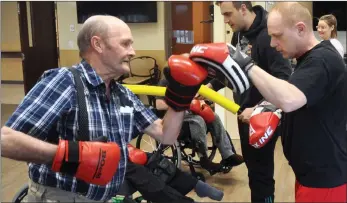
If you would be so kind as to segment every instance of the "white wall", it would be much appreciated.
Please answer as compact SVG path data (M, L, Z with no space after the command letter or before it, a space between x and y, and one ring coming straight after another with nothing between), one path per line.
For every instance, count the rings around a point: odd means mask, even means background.
M338 31L337 34L338 37L337 38L342 44L344 48L346 54L347 50L346 52L347 45L345 44L347 43L346 39L346 35L347 31ZM320 40L321 40L317 31L314 32L314 33L317 39Z
M213 42L225 42L225 26L223 21L223 17L220 13L220 10L218 6L214 6L214 14L213 33ZM216 114L219 115L224 126L226 126L225 115L225 109L222 107L216 104L215 109ZM225 90L223 89L218 92L219 93L224 96L225 96Z
M164 2L157 2L158 18L158 22L154 23L147 23L129 24L130 29L131 28L134 39L134 50L165 50L164 31ZM59 45L60 49L65 50L78 50L76 39L77 39L77 35L82 25L77 23L77 14L76 1L66 2L57 2L57 16L58 20L59 40ZM70 26L75 27L74 31L70 31ZM151 33L149 34L143 34L145 33Z
M228 25L224 24L223 16L221 15L219 6L214 6L214 13L213 34L213 42L231 42L232 32L228 35L226 31L231 31L231 30ZM232 139L239 139L239 136L237 124L236 115L226 110L222 107L216 104L215 111L221 119L222 122L226 129L229 133ZM233 101L232 92L229 88L224 88L217 92L218 93Z

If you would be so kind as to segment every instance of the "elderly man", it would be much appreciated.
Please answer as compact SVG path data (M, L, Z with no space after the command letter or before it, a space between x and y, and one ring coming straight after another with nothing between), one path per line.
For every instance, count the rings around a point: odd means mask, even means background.
M130 90L119 84L114 79L129 72L129 61L135 54L133 47L133 39L130 29L123 21L111 16L93 16L86 20L79 33L77 39L82 61L72 68L79 73L84 89L88 121L88 135L82 135L78 134L82 121L78 119L79 108L74 78L72 72L65 68L58 68L47 71L27 95L1 130L1 156L21 161L29 162L29 190L26 202L88 202L97 201L102 202L110 200L118 191L123 181L127 162L127 143L140 133L146 133L164 144L171 144L175 141L180 130L185 110L189 108L191 102L207 75L207 71L188 59L177 56L169 57L169 68L164 70L165 75L171 79L173 85L169 86L165 97L170 107L163 120L158 119L152 111L146 108L143 104ZM98 137L105 137L107 142L100 142ZM80 141L81 136L87 136L87 140Z
M213 67L218 71L224 71L226 77L230 78L231 82L236 80L246 82L250 80L268 102L283 110L281 123L282 137L282 142L285 156L288 160L294 172L296 178L295 191L295 202L346 202L347 158L347 138L346 133L347 111L347 77L345 64L330 41L318 42L314 35L312 25L312 17L307 8L296 2L283 2L275 5L269 14L267 20L268 32L271 37L271 46L276 48L285 58L295 58L298 63L288 81L274 77L256 65L252 59L231 46L225 44L203 45L197 46L205 46L205 53L190 53L191 57L203 58L220 64ZM233 85L242 85L234 83Z

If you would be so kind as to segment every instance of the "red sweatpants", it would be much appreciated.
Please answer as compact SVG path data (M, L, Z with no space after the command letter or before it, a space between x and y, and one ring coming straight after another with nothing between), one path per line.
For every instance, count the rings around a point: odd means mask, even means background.
M332 188L312 188L306 187L302 185L297 181L296 180L295 187L295 202L321 202L319 203L330 202L338 203L342 202L346 203L347 201L347 184Z

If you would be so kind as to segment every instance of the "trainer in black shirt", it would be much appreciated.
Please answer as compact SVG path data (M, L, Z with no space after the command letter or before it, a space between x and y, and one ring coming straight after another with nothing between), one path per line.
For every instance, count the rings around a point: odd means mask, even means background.
M346 202L347 158L347 134L346 130L347 116L347 80L346 67L342 59L333 46L329 41L318 42L314 35L312 25L312 17L307 8L296 2L282 2L276 4L269 13L267 22L268 32L271 37L271 46L276 48L285 58L297 58L297 66L288 81L275 78L257 66L250 67L248 74L253 83L266 100L280 108L285 112L281 120L282 134L282 141L285 155L296 176L296 202Z

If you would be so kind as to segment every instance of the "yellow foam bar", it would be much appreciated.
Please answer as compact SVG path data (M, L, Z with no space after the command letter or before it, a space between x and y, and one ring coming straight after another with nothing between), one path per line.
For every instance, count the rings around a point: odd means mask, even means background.
M237 113L240 108L240 106L232 101L223 96L215 91L209 88L204 85L203 84L199 90L199 94L213 102L218 104L229 111L235 114ZM164 96L165 94L166 89L167 88L158 86L140 85L132 85L124 84L124 86L128 88L135 94L145 95L158 96Z

